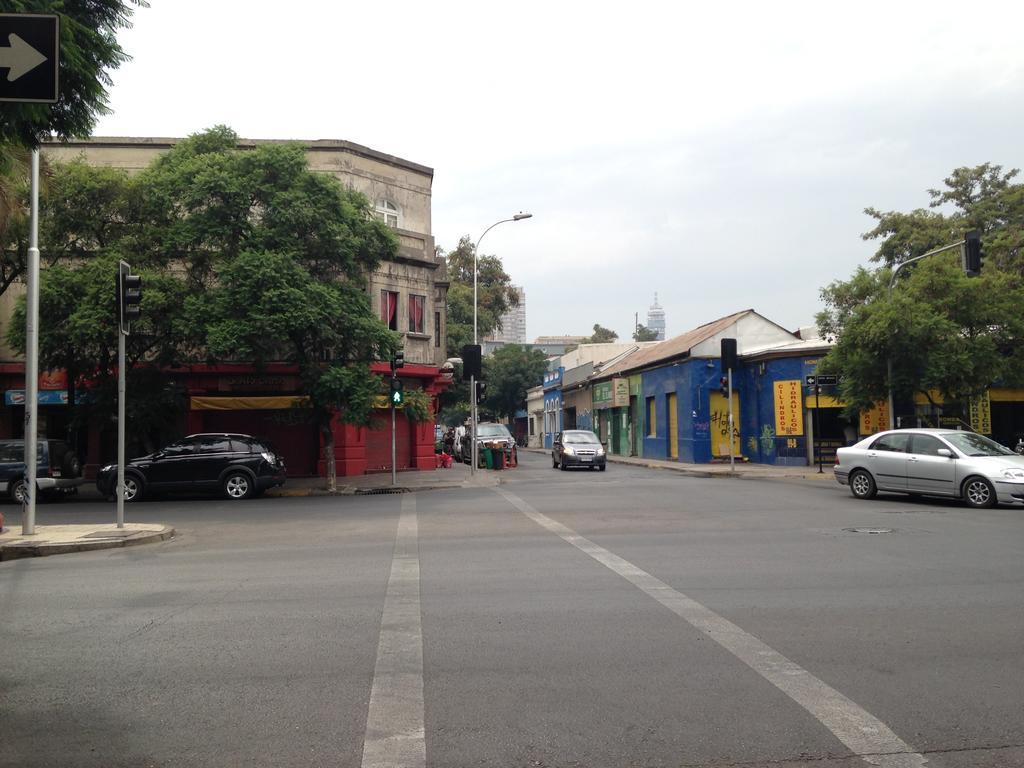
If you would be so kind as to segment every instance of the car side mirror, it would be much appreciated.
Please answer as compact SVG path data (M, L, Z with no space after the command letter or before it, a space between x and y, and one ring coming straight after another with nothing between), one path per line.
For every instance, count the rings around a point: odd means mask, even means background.
M937 450L937 455L952 459L954 455L952 451L946 448L941 448Z

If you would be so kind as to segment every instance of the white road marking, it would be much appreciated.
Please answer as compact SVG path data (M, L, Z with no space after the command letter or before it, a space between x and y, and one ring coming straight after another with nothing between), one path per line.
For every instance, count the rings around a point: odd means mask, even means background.
M391 570L385 597L374 677L370 697L361 764L363 768L424 768L426 764L424 721L423 652L419 581L418 532L415 494L403 494Z
M563 539L625 579L718 643L790 697L820 722L856 755L869 764L886 768L919 768L928 762L923 755L917 753L882 722L851 700L733 623L631 563L594 543L564 525L541 513L516 495L498 486L495 491L534 522Z

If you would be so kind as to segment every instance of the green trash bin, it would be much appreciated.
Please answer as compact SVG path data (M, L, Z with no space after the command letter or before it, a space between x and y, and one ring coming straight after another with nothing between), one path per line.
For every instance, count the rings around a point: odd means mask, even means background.
M481 448L483 455L484 461L487 469L494 469L494 460L493 456L492 449L485 447Z

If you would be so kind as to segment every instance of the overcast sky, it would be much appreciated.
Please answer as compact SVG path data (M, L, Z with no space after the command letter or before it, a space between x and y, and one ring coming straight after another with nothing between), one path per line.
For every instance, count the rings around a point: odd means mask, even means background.
M928 205L928 193L956 167L991 162L1008 167L1024 167L1024 50L1020 45L1024 2L719 3L489 2L349 2L297 0L284 4L219 0L151 0L118 39L133 59L113 73L109 114L94 130L100 136L184 136L223 123L248 139L346 139L434 168L433 229L438 244L450 250L464 234L476 239L490 224L521 210L535 217L492 229L480 250L500 256L514 281L526 287L528 335L585 334L596 321L627 338L658 292L670 336L740 309L753 308L790 330L813 322L821 287L867 263L876 246L859 237L873 226L863 208L907 210Z

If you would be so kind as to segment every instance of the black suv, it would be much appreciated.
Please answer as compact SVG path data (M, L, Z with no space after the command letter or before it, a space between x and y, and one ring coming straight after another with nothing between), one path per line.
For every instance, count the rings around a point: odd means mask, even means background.
M37 444L37 487L42 498L52 498L60 494L74 492L83 482L80 460L63 440L51 439L40 437ZM0 439L0 494L5 493L15 502L25 503L25 443L23 439Z
M191 435L152 454L131 460L125 465L125 501L137 501L147 494L220 492L229 499L242 499L257 495L269 488L285 483L286 471L284 462L267 442L242 434L216 433ZM117 479L117 464L102 467L97 477L97 489L106 497L113 497Z

